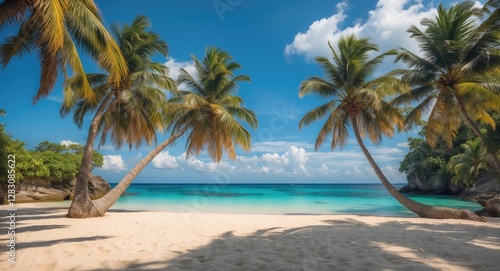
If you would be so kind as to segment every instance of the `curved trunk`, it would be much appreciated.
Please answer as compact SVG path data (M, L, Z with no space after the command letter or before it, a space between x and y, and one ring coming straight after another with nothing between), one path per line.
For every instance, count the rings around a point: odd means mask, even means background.
M107 107L112 100L114 96L111 90L99 107L91 123L89 130L80 168L76 176L77 179L74 193L74 198L67 214L68 217L86 217L90 211L92 205L88 190L88 184L90 180L92 167L93 146L98 133L98 127L101 119Z
M107 211L120 197L123 193L129 186L138 174L144 169L147 164L153 160L155 156L159 153L178 138L184 134L187 129L186 128L171 136L166 140L157 146L127 173L125 177L109 192L103 197L99 199L90 202L90 210L83 216L81 216L78 218L95 217L103 216Z
M468 210L463 210L451 208L439 207L435 207L423 204L410 199L397 190L388 180L383 173L365 146L359 132L357 120L355 115L351 114L351 121L356 139L360 147L376 174L390 194L401 204L408 209L421 217L441 219L464 219L483 222L488 221L484 218L479 216Z
M466 121L468 125L483 143L485 142L485 139L483 135L480 131L476 124L472 120L468 114L466 109L461 98L461 97L456 94L455 93L455 97L459 106L459 108ZM500 163L496 155L488 150L488 152L496 170L498 175L500 176Z

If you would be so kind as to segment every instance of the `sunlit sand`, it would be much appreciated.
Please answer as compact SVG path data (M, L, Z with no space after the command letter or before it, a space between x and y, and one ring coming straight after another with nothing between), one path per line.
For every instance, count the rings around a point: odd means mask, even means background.
M18 204L16 240L16 264L8 263L4 254L0 270L207 270L436 270L498 270L500 247L500 218L492 219L487 223L472 222L460 220L437 220L414 218L379 217L350 215L274 215L216 214L149 212L138 211L112 210L105 217L86 219L70 219L65 217L67 208L52 207L47 203L42 207L36 204ZM2 243L6 243L6 235L2 234ZM6 206L1 206L1 212L5 213ZM3 229L7 222L1 222Z

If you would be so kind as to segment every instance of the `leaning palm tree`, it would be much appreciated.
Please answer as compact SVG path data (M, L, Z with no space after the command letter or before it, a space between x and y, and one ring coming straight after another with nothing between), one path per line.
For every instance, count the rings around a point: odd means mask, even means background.
M452 157L451 158L447 165L447 170L451 173L456 175L451 178L452 183L457 184L462 183L470 187L479 177L482 172L488 170L487 152L480 141L476 138L475 140L470 140L460 146L465 151Z
M413 25L408 31L418 41L421 50L420 54L413 53L405 49L397 55L396 62L401 61L408 65L409 69L396 69L393 74L401 75L402 81L414 87L411 91L395 100L395 104L408 103L418 101L420 103L407 115L407 123L411 125L419 122L424 113L430 111L426 133L426 138L430 146L435 146L439 138L443 138L450 148L459 127L464 120L480 140L484 142L484 138L475 121L480 121L490 125L494 130L496 125L489 112L494 111L500 111L500 85L496 79L490 75L500 68L500 54L498 45L500 36L500 11L497 9L491 13L489 18L480 23L481 9L475 8L473 2L465 1L454 6L447 10L440 4L436 17L422 20L422 24L427 28L423 31ZM490 152L490 157L498 173L500 173L500 164L495 154Z
M487 15L491 15L491 14L496 12L500 12L500 1L498 0L488 0L485 4L482 9L482 12Z
M135 166L125 176L110 192L100 199L92 201L90 207L85 214L80 213L78 217L90 217L103 216L107 211L119 198L137 176L155 156L181 136L187 133L187 155L198 154L206 147L209 156L216 161L220 161L225 150L231 159L236 158L236 145L240 146L245 150L250 150L251 135L238 120L242 121L254 128L257 126L257 119L253 112L243 107L243 100L235 95L237 91L239 82L249 81L249 77L244 75L234 75L234 71L240 68L239 64L232 62L232 57L227 53L217 48L208 48L202 62L193 56L196 68L196 74L190 74L182 69L178 81L178 85L185 85L189 90L179 90L179 94L169 100L167 109L163 112L165 117L164 122L168 124L172 131L170 137L158 145ZM74 217L70 209L69 217Z
M117 45L102 23L102 19L94 2L89 0L4 0L0 5L0 28L9 25L20 25L17 35L8 37L0 49L0 63L6 66L15 55L21 56L28 53L37 52L41 65L41 72L40 85L37 93L33 99L34 103L46 96L53 90L58 74L58 70L62 71L66 78L68 65L72 70L74 75L81 75L83 96L91 103L96 104L98 100L87 81L77 46L87 52L96 60L100 67L109 72L108 80L110 85L118 88L121 84L123 79L128 73L125 61Z
M404 119L399 110L384 99L406 91L406 87L393 77L386 75L371 80L367 80L386 56L396 54L395 50L388 51L369 60L368 54L378 51L378 47L366 38L359 39L351 35L340 39L338 43L338 52L330 46L333 57L333 62L323 57L316 58L326 75L326 80L317 76L311 77L302 82L299 88L299 96L315 94L331 100L307 113L300 122L299 129L313 122L326 117L326 122L322 127L317 138L315 148L318 149L328 136L332 133L331 146L332 150L336 147L341 147L346 144L349 134L349 126L352 126L357 142L376 174L390 194L404 206L421 217L436 218L458 218L482 221L484 220L468 210L461 210L424 205L408 198L398 191L388 180L373 158L363 142L363 137L368 136L373 143L380 143L383 134L390 137L394 134L396 126L399 130L404 128Z
M74 198L68 214L72 217L86 217L92 208L92 203L88 193L88 185L92 168L92 158L94 142L100 133L101 139L98 145L105 144L107 139L111 139L116 148L120 148L123 144L127 144L131 149L134 145L138 147L144 141L150 144L156 141L156 130L161 130L165 128L163 118L166 109L167 95L166 91L176 92L176 84L167 74L167 69L163 64L151 61L151 57L158 53L167 56L168 50L167 44L155 33L146 29L150 26L149 20L143 16L138 16L131 24L121 27L113 25L112 30L130 71L130 75L124 79L122 85L118 88L112 86L109 82L109 75L101 74L86 74L87 81L93 86L94 95L101 102L96 105L88 101L82 94L82 76L78 75L66 80L64 100L60 111L63 116L73 112L73 120L81 128L85 115L95 113L90 126L81 164L77 177Z

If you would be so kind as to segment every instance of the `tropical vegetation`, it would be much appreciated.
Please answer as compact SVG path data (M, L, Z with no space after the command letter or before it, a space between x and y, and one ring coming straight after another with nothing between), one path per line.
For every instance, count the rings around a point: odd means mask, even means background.
M97 99L84 75L84 69L80 56L79 48L87 53L96 61L99 66L110 73L109 84L115 87L119 87L128 72L125 61L116 43L102 23L102 18L94 1L84 0L4 0L0 5L0 29L9 25L20 26L17 35L9 36L0 48L0 63L4 66L8 64L13 57L36 52L40 61L41 72L39 89L33 99L34 103L46 96L53 90L60 69L66 79L69 71L81 76L80 93L88 102L97 103Z
M408 138L408 144L409 150L402 161L400 165L399 171L406 174L407 181L411 183L418 181L422 186L419 192L430 193L435 193L432 190L433 186L439 185L444 188L449 187L450 183L460 187L471 186L483 175L490 172L494 169L493 165L486 151L486 146L491 150L500 155L498 151L500 146L500 114L491 114L496 124L496 129L494 130L487 124L478 123L478 126L485 135L485 143L479 142L476 147L483 149L480 153L485 155L478 159L488 164L484 167L481 166L480 174L464 183L455 178L456 172L449 165L450 161L456 156L460 156L464 154L464 148L461 147L468 142L477 141L477 137L467 125L460 126L455 137L451 148L440 138L435 147L430 147L425 138L425 130L427 126L425 124L419 133L419 137L412 137ZM445 189L441 192L446 193Z
M399 131L404 129L404 117L397 108L387 101L389 97L405 93L407 87L394 77L387 75L368 80L386 56L395 55L397 51L391 50L369 60L369 54L379 50L377 46L369 42L367 38L358 38L351 36L341 37L337 45L338 51L330 45L333 57L332 61L324 57L317 57L316 60L324 71L326 79L315 76L309 78L302 82L299 88L299 96L314 94L327 99L328 102L308 112L300 121L299 128L326 117L326 121L320 131L316 141L316 150L324 142L325 138L331 134L331 148L345 146L349 135L348 130L351 126L357 142L376 174L390 194L404 206L421 217L467 219L479 221L484 220L468 210L429 206L410 199L397 190L386 177L369 152L363 141L364 136L368 136L371 141L376 144L380 142L383 135L390 137L394 135L396 127Z
M456 185L461 183L470 186L477 180L478 180L481 173L489 169L489 165L488 161L486 157L487 152L480 141L476 138L475 140L470 140L460 146L465 151L452 157L447 165L448 170L453 174L456 174L451 178L451 182Z
M435 17L423 19L424 31L413 25L408 31L418 43L421 51L417 54L403 48L396 58L396 62L401 61L407 65L409 69L397 69L393 73L401 76L401 80L414 88L410 91L394 100L396 104L418 102L412 111L408 113L406 120L408 125L419 124L424 113L430 111L426 131L426 139L430 146L435 147L441 137L448 146L452 147L453 141L461 124L465 122L483 143L486 138L477 125L477 121L490 125L492 129L496 129L496 125L490 113L500 111L500 84L494 76L500 66L500 55L498 45L500 34L500 10L496 9L490 12L490 16L482 21L483 10L476 7L474 2L465 1L457 4L446 10L440 3ZM498 173L500 173L500 164L497 156L493 150L489 150L489 156Z
M153 158L180 137L185 134L187 155L199 155L204 149L213 160L221 161L225 151L231 160L236 158L236 149L250 150L251 137L246 127L256 128L258 123L254 112L245 108L242 97L237 96L239 83L251 80L248 76L234 74L241 67L228 53L215 47L208 47L202 61L192 56L197 71L191 74L182 69L177 82L170 79L166 66L151 59L156 55L168 56L168 45L154 32L148 30L151 22L144 16L139 16L129 25L111 27L111 35L104 26L97 7L92 0L4 0L0 5L0 27L19 25L18 34L7 38L0 48L0 61L5 67L14 56L36 53L40 60L41 70L39 90L33 97L34 102L48 95L54 87L58 76L62 71L64 99L59 113L64 117L71 114L75 123L81 128L87 116L92 117L85 146L64 147L44 141L33 151L26 150L23 143L11 139L0 124L0 152L14 151L30 163L19 162L17 166L27 176L50 176L60 180L77 177L75 197L68 213L68 217L85 217L102 216ZM299 97L312 94L328 99L326 103L308 112L300 122L299 129L323 118L327 118L316 139L316 150L331 136L330 146L332 150L346 145L351 128L360 147L374 171L388 191L404 206L423 217L482 220L469 211L427 206L409 199L394 188L372 157L363 140L366 136L375 144L380 143L383 136L392 137L396 132L422 124L423 114L430 113L422 137L409 139L410 151L399 168L410 177L427 177L438 174L444 179L471 185L482 173L493 168L499 173L500 130L498 118L500 109L500 47L500 3L490 0L481 10L471 1L460 2L448 9L439 4L436 16L422 20L423 30L413 25L408 31L419 45L420 53L415 53L403 48L386 52L372 58L379 48L368 39L351 36L340 37L336 50L329 44L333 59L322 57L315 58L325 73L325 78L314 76L303 81L299 88ZM92 168L102 165L102 157L93 150L99 136L99 146L110 140L117 149L125 145L130 148L157 143L157 132L165 132L170 136L159 144L130 171L113 190L101 199L92 201L87 192ZM396 56L395 60L408 66L373 79L377 67L389 56ZM91 57L106 74L85 73L80 56L81 50ZM414 107L404 116L398 105Z
M24 142L12 138L5 130L5 126L0 123L0 152L2 159L7 159L8 154L15 154L16 164L16 182L21 183L30 179L42 179L47 180L52 186L68 186L70 181L75 178L82 158L83 150L83 146L77 144L73 144L68 146L46 141L40 143L32 150L26 149ZM0 185L5 184L7 179L7 161L2 161L0 172ZM103 155L97 152L93 153L92 167L101 167L103 164Z
M234 72L241 67L238 63L232 61L232 57L226 52L217 48L210 47L206 49L206 54L202 61L198 60L194 55L192 58L196 67L196 74L190 74L185 70L181 68L181 74L178 79L178 84L187 86L188 90L179 90L178 94L169 99L167 108L164 112L165 122L171 130L171 136L157 146L148 154L107 194L102 198L92 201L87 196L84 200L91 208L82 207L78 201L73 201L72 205L68 214L71 217L85 217L102 216L119 198L136 177L155 156L181 136L187 134L187 155L197 155L206 147L209 156L216 161L221 161L224 150L232 160L236 158L236 146L241 146L243 150L250 150L251 136L247 130L239 121L246 123L254 129L257 125L257 118L253 112L243 107L243 101L240 97L235 95L238 89L238 83L251 80L247 75L235 75ZM75 209L86 212L71 212Z
M137 16L130 25L112 25L112 31L130 72L119 88L109 83L111 74L88 74L84 75L91 84L94 95L98 100L97 104L91 103L80 94L81 74L67 79L66 84L71 91L67 92L60 111L63 116L73 112L73 121L81 128L86 115L93 114L81 164L77 178L74 200L69 210L68 217L88 217L93 207L88 190L92 167L91 163L94 143L98 135L102 136L99 144L104 144L109 137L117 149L125 142L131 149L134 145L139 147L143 141L149 144L156 142L156 131L165 128L164 116L166 112L167 92L176 93L176 84L168 75L168 69L161 63L150 60L155 54L168 55L168 46L155 32L147 30L151 24L145 16Z

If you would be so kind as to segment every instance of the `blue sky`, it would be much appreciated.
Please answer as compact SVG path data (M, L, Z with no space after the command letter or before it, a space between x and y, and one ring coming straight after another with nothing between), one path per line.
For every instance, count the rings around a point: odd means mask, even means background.
M421 19L433 15L438 2L394 0L369 1L353 0L344 2L323 0L299 1L279 1L247 0L194 0L174 1L152 0L96 0L108 26L113 23L130 23L136 15L143 14L152 20L152 28L168 43L170 50L169 58L159 57L154 58L170 67L171 76L175 77L180 67L192 71L191 54L202 59L206 46L216 46L228 51L243 68L240 72L251 77L252 82L241 84L239 94L245 101L246 107L256 112L259 120L259 128L252 131L252 152L239 151L237 161L230 161L226 156L221 163L214 163L205 155L186 158L184 137L163 151L137 178L136 183L171 182L290 182L320 183L379 182L353 138L344 149L331 151L328 142L315 153L314 144L321 122L298 131L298 123L306 112L325 102L316 97L298 98L298 87L301 81L310 76L323 74L313 59L317 56L330 56L327 41L335 43L342 34L354 34L371 38L383 51L401 46L416 52L418 48L405 31L411 24L419 25ZM31 99L38 89L39 63L33 54L19 59L13 59L9 65L0 71L0 108L6 109L8 116L2 119L11 135L27 143L27 148L32 148L42 141L85 143L89 121L79 130L69 117L62 119L58 113L62 96L60 82L49 97L32 106ZM367 146L392 182L405 182L404 175L398 172L399 164L407 151L406 141L409 136L416 136L415 131L395 135L392 139L385 138L380 146L374 146L366 141ZM134 164L154 147L145 145L137 149L115 150L112 145L101 146L100 152L105 155L105 166L93 172L113 183L118 182ZM389 60L380 67L379 75L397 67ZM5 28L0 33L0 40L16 32L16 28ZM97 66L88 58L85 62L87 72L97 71ZM159 135L158 142L163 141L167 136ZM444 5L449 6L452 1L445 1Z

